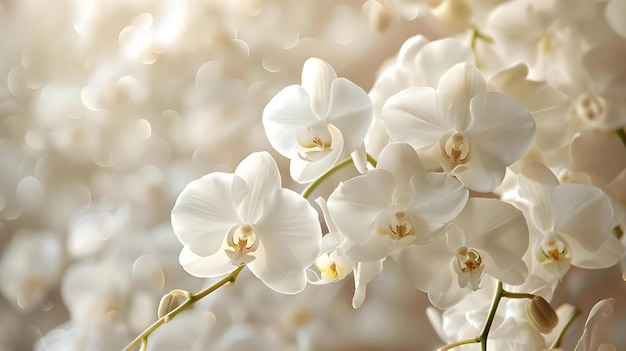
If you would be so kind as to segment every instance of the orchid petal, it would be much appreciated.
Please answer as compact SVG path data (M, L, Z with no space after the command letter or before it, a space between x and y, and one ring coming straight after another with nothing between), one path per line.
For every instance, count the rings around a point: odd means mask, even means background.
M178 197L171 214L172 227L179 240L197 255L206 256L213 254L218 250L225 236L233 225L241 222L238 215L237 208L247 191L247 186L244 180L235 175L216 172L205 176L188 184Z
M411 196L410 183L411 177L419 173L423 179L426 177L426 173L422 166L419 158L416 152L409 144L401 143L391 143L382 150L377 165L377 169L383 169L388 171L393 174L397 184L394 193L393 198L395 202L407 205Z
M413 245L401 251L394 257L398 264L403 274L414 287L424 292L431 292L437 293L445 291L452 285L453 277L453 273L448 265L450 261L456 253L448 247L446 237L444 236L424 245Z
M179 262L188 273L197 277L208 278L217 277L228 273L236 268L232 263L229 257L226 255L224 250L228 247L224 242L220 250L212 255L204 257L196 254L189 249L189 247L183 247L179 256Z
M509 165L521 158L528 150L533 141L535 132L535 122L527 109L510 98L497 92L484 92L473 97L470 104L471 113L474 118L465 135L474 142L475 147L490 156L502 162L504 167Z
M498 268L504 270L510 269L521 261L529 245L529 236L525 218L521 212L513 206L500 200L481 198L470 198L465 207L453 223L454 228L463 232L466 241L465 246L486 252Z
M362 242L366 241L370 234L371 228L381 211L386 210L392 199L392 195L396 185L393 175L387 171L379 169L375 169L369 171L366 175L358 176L340 184L329 197L327 205L332 218L336 225L345 236L355 241Z
M348 239L345 240L341 246L341 248L350 259L361 262L371 262L383 259L392 254L394 247L392 240L388 237L379 233L374 230L369 230L370 236L365 242L359 242Z
M272 147L282 155L290 159L297 157L298 149L298 142L296 137L300 131L305 129L307 125L311 124L318 120L310 106L310 99L308 93L301 87L297 85L291 85L280 91L266 106L263 112L262 120L266 135Z
M415 176L410 180L411 185L412 201L410 205L411 211L416 213L427 222L440 226L451 222L463 209L469 197L469 191L464 187L462 183L447 174L441 173L429 173L424 181Z
M347 79L343 78L338 78L331 84L331 91L329 111L326 119L327 123L333 124L342 131L346 138L345 147L350 152L354 151L363 141L370 127L373 116L373 112L372 101L365 91L354 83Z
M366 284L370 282L374 277L382 272L384 259L372 262L359 262L356 267L354 271L355 287L355 292L352 301L352 305L355 309L361 306L365 299L366 295Z
M472 123L474 118L476 118L477 114L470 114L470 101L478 94L486 91L486 83L482 74L475 66L465 63L459 63L448 70L442 77L437 88L439 108L447 126L451 129L461 132L465 131Z
M337 76L332 67L326 62L318 58L310 58L305 61L302 69L301 86L309 94L311 108L315 115L320 119L324 119L329 111L329 105L331 93L331 85Z
M358 172L362 174L366 174L367 172L367 154L364 143L363 143L354 150L356 151L351 152L351 157L353 161L353 163Z
M281 187L281 179L279 171L275 161L268 152L258 152L251 154L240 163L236 169L234 174L245 180L248 186L248 195L243 200L240 206L240 217L244 223L254 223L262 215L262 208L261 203L271 192Z
M577 242L573 241L569 242L573 253L571 264L577 267L588 269L602 269L612 267L621 261L624 257L625 248L616 236L609 236L604 242L602 246L597 251L591 251L582 246Z
M475 55L467 44L455 38L445 38L428 43L423 47L416 59L416 65L419 67L427 67L428 69L424 70L425 76L423 85L433 87L437 86L442 76L453 66L461 62L473 64L475 60Z
M251 271L269 287L281 293L293 294L302 290L306 283L305 268L313 262L318 255L322 237L321 229L317 220L317 212L309 205L308 201L292 191L285 189L277 189L266 198L263 204L263 216L256 224L260 238L259 247L255 253L256 259L247 265Z
M309 161L297 156L291 160L290 167L290 173L292 178L297 182L301 184L309 183L320 177L323 173L327 171L335 165L342 154L342 150L344 149L344 140L341 131L332 125L328 125L327 127L332 139L331 150L319 160L315 161Z
M390 137L394 141L410 143L416 149L420 149L437 143L442 135L446 133L450 129L443 119L438 108L437 97L436 91L432 88L428 87L415 87L406 89L389 98L383 107L381 117Z
M612 206L608 197L598 188L584 184L563 184L555 188L553 196L553 216L555 221L554 226L555 231L566 235L571 238L590 251L596 251L601 247L611 233L613 212Z

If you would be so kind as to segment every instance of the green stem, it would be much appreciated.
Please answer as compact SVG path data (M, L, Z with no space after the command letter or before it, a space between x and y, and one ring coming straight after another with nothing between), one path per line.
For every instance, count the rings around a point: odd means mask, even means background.
M466 344L479 343L481 342L479 336L474 338L462 340L446 345L438 350L439 351L447 351L458 346L464 345Z
M352 163L353 163L352 157L350 157L336 164L330 169L323 174L318 178L306 187L301 194L301 197L308 198L316 188L334 173ZM368 152L367 157L367 161L372 167L376 168L377 162Z
M576 308L574 313L572 317L564 327L563 329L558 336L554 341L550 347L550 349L554 349L559 348L566 332L570 328L573 323L573 322L581 313L580 309Z
M225 285L230 283L233 284L241 271L246 265L242 264L229 274L217 282L207 288L196 294L188 294L185 301L180 305L159 319L145 330L123 349L123 351L129 351L141 344L140 349L142 351L147 349L147 342L148 336L162 325L171 320L181 312L187 309L195 303L216 290Z
M499 280L496 289L488 315L484 328L479 337L480 342L482 351L487 351L487 339L496 314L497 309L505 291L504 291L502 282Z
M487 36L480 32L477 28L473 27L471 30L470 45L470 47L476 59L476 65L478 68L481 64L481 63L479 59L476 47L477 41L479 39L484 41L488 43L492 43L494 42L492 38Z
M367 155L367 161L372 167L376 168L377 166L377 162L368 152Z
M473 343L480 343L482 351L487 351L487 338L493 322L495 318L497 309L501 299L506 294L519 295L523 294L511 293L504 290L502 282L498 281L496 289L485 324L480 336L455 342L447 345L440 349L440 351L446 351L458 346Z
M535 294L525 293L516 293L507 291L503 289L502 292L502 297L509 298L521 299L524 298L532 299L536 296Z
M315 189L323 182L334 173L352 163L353 161L351 157L350 157L336 164L332 168L327 171L314 181L305 188L301 195L305 198L308 198Z

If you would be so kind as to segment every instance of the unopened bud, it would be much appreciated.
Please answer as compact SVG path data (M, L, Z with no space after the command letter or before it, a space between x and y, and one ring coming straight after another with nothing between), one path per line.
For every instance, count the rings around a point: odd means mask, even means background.
M558 317L555 311L549 303L541 296L535 296L528 304L526 308L526 313L529 321L536 330L543 334L547 334L551 332L558 323Z
M175 290L163 296L160 301L157 313L158 318L160 319L164 317L183 303L187 298L188 292L180 290ZM167 323L170 319L166 319L165 322Z

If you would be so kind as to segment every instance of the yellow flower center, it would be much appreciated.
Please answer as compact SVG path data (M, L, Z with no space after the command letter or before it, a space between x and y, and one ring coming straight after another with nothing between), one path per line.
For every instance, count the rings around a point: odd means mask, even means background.
M445 142L441 144L441 154L445 163L446 163L448 167L443 167L453 171L457 166L462 165L469 161L472 156L473 147L471 141L465 137L462 133L457 132L448 138Z
M462 288L466 287L474 291L479 289L484 275L485 266L483 264L482 258L476 250L468 248L464 246L457 250L457 254L454 260L454 268L458 276L458 282L460 287Z

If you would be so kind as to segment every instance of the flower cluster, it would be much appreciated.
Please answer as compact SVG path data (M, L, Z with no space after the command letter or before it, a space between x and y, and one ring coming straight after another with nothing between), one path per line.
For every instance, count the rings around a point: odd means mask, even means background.
M360 349L517 350L615 350L624 348L626 259L626 11L623 0L435 0L370 0L359 3L278 0L97 2L63 1L54 4L33 0L0 4L3 87L0 92L0 232L0 301L0 349L73 350L123 349L300 350ZM586 324L576 317L588 313Z

